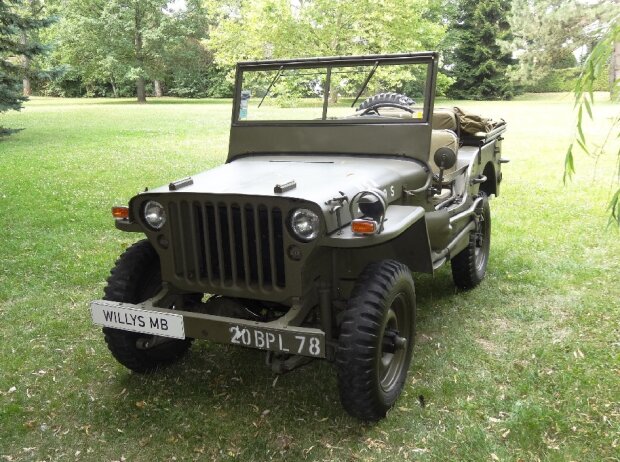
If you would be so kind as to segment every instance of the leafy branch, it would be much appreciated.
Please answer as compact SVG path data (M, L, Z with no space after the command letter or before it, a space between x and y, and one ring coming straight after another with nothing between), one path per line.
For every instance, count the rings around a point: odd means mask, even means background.
M603 153L613 137L620 141L620 111L614 118L602 145L595 150L591 149L583 129L584 115L584 108L589 120L593 120L594 88L597 76L604 72L615 43L620 42L620 15L611 21L611 26L603 38L592 50L586 61L582 72L577 81L574 92L575 102L574 106L577 112L576 129L576 135L574 140L569 146L565 158L563 179L564 183L571 179L575 172L574 157L575 145L588 156L595 156ZM608 205L610 215L609 222L620 226L620 170L620 147L616 154L616 166L614 176L615 191ZM620 102L620 79L616 78L611 85L611 98L613 102Z

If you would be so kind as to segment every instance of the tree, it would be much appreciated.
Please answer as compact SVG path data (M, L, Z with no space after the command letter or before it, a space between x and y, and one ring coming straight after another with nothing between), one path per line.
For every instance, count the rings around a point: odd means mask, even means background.
M601 41L593 48L584 65L584 69L577 82L575 90L575 107L577 111L577 135L575 141L583 153L595 156L605 150L610 144L611 139L620 142L620 109L613 119L607 135L602 145L597 148L592 148L585 135L583 129L584 109L590 119L593 119L594 91L594 85L600 73L604 72L611 56L615 51L620 41L620 16L617 16L610 21L606 33ZM610 222L620 226L620 169L620 146L616 154L616 166L613 183L616 187L608 206L610 214ZM565 183L575 173L574 158L574 143L570 143L565 159L564 178ZM613 102L617 103L616 108L620 107L620 76L614 74L614 79L611 83L610 94Z
M511 38L510 26L507 20L510 6L509 0L460 0L455 7L456 13L448 29L446 60L449 73L455 80L448 94L453 97L467 99L510 99L513 95L513 87L508 75L508 70L513 61L511 53L508 49L507 43Z
M607 22L614 13L613 4L620 4L620 0L603 0L584 2L580 0L513 0L510 21L514 36L513 49L519 60L513 75L517 83L527 88L535 87L542 80L563 69L575 69L578 64L577 55L587 55L591 49L600 39L598 24Z
M30 59L44 50L39 43L22 40L24 36L48 25L50 21L26 17L18 12L23 3L16 0L0 1L0 113L10 110L21 110L23 102L28 98L23 95L21 66L18 64L21 58ZM0 136L5 136L15 131L0 126Z
M196 47L208 34L209 20L201 0L186 0L182 2L171 2L167 0L65 0L60 13L62 19L59 24L57 36L59 44L58 50L54 55L56 62L65 63L71 68L70 77L79 79L86 87L88 95L109 94L110 90L116 96L127 93L129 84L134 86L138 101L145 102L148 82L152 80L155 95L163 94L166 88L179 87L172 79L178 70L179 52L183 55L182 61L191 55L202 62L203 50Z
M153 47L153 58L150 66L156 93L159 81L168 81L168 91L172 88L187 96L205 96L207 92L206 87L206 76L213 71L212 54L201 44L201 40L207 37L209 26L209 17L200 0L186 0L182 9L164 15L160 28L158 47Z
M45 17L45 4L40 0L26 0L21 2L17 12L24 18L35 21L40 21L49 25L50 20ZM32 93L32 86L31 82L32 78L41 74L40 70L33 66L32 57L25 54L21 56L21 63L23 86L23 92L24 96L30 96ZM27 46L32 43L41 43L39 28L34 28L27 30L21 29L19 35L21 46Z
M163 30L167 23L166 8L168 1L162 0L67 0L63 11L64 15L60 32L61 46L64 51L68 64L80 69L87 84L104 80L109 83L116 94L119 83L127 81L134 82L138 102L146 102L146 80L153 76L157 77L158 62L163 39Z
M214 49L216 62L223 66L231 67L234 63L244 60L379 53L436 49L445 28L431 18L438 7L437 3L430 0L359 0L354 2L345 0L263 0L259 1L241 0L208 0L214 24L208 46Z

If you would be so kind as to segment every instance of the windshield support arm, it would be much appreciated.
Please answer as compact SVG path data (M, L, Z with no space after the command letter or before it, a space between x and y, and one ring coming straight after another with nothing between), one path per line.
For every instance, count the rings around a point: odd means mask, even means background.
M351 106L352 109L355 105L371 79L379 65L379 61L376 61L373 67L363 83L363 84L356 97Z

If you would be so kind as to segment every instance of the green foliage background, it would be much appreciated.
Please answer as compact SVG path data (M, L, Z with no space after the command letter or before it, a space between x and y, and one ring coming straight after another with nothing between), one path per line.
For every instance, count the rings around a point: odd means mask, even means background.
M514 62L507 44L511 38L510 25L508 17L510 0L460 0L457 4L456 11L449 30L450 37L446 60L451 64L446 73L454 78L454 83L450 88L448 94L453 98L482 100L489 99L511 99L514 95L513 85L508 75L509 68Z
M189 97L226 97L231 95L232 67L240 60L441 50L443 59L438 84L439 93L471 98L507 98L520 91L565 91L570 87L583 58L601 40L602 32L620 6L620 0L596 0L585 3L581 0L359 0L188 0L170 3L166 0L12 0L2 3L2 8L34 21L56 20L48 28L27 32L28 45L43 44L48 53L32 59L19 72L30 77L34 94L53 96L135 96L137 82L144 78L147 94L155 95L156 87L162 88L163 95ZM23 52L13 47L11 52L4 51L2 63L21 63ZM605 89L605 78L601 77L598 89Z

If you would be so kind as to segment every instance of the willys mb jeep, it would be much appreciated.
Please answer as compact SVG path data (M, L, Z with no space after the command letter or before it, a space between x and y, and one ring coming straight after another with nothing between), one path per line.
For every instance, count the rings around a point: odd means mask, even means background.
M335 363L342 405L352 416L371 421L384 417L403 389L412 355L415 332L415 292L411 272L433 273L449 261L456 286L468 290L484 279L489 255L491 223L489 197L500 192L503 121L465 130L470 121L454 109L434 110L438 55L432 52L404 54L249 62L238 63L227 164L134 196L127 207L113 207L117 229L147 235L122 254L108 279L104 299L91 302L92 321L101 326L108 346L116 360L135 372L146 372L177 360L187 351L193 338L267 350L267 361L276 372L285 372L319 357Z

